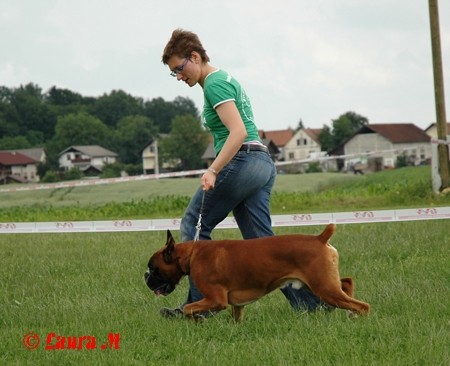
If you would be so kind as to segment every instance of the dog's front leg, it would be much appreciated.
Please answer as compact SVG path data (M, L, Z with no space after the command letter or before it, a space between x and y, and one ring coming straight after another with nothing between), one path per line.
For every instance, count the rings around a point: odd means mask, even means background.
M234 305L232 307L232 315L235 321L238 322L242 321L243 319L244 306L240 306Z
M205 315L226 309L228 304L226 303L220 302L206 298L203 298L202 300L192 303L184 305L183 310L184 315L189 318L195 320L201 317L198 315Z

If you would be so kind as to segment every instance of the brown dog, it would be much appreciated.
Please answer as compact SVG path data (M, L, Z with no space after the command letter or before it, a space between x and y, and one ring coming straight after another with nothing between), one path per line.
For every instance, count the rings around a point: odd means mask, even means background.
M246 240L218 240L190 242L176 244L169 230L167 232L167 241L164 247L152 255L148 263L148 271L143 275L147 286L158 295L167 295L173 291L183 276L190 275L197 287L204 296L202 300L185 305L183 309L184 315L191 318L200 313L223 310L231 303L233 317L237 322L243 318L243 307L276 289L292 283L294 288L299 288L303 285L308 286L314 294L330 305L350 311L354 314L369 314L370 305L353 298L353 282L351 278L340 279L338 267L338 254L335 248L329 244L328 240L335 231L335 225L330 223L320 235L285 235Z

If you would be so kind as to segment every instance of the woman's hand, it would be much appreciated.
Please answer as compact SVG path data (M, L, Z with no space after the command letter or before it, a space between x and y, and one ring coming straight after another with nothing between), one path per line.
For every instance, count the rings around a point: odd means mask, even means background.
M203 175L201 179L202 184L202 188L204 191L208 191L211 189L213 189L216 181L216 175L213 171L209 170L207 170Z

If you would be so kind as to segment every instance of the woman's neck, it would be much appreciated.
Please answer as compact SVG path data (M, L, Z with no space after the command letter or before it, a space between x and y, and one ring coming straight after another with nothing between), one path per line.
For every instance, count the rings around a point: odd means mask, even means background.
M199 82L199 84L203 89L205 78L211 73L217 70L215 67L207 63L202 66L201 75Z

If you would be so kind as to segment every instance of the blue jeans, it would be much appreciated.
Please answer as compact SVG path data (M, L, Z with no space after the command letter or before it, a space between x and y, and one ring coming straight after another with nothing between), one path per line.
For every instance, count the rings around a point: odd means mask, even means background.
M276 178L276 169L268 153L261 151L239 151L233 158L218 174L214 189L204 192L200 187L192 198L182 219L180 229L182 242L194 240L200 211L202 211L202 219L199 240L211 240L211 231L232 212L241 233L244 239L249 239L274 235L271 225L270 210L270 195ZM289 286L281 289L293 308L313 310L323 303L307 289L303 288L296 290ZM189 277L190 287L186 303L202 300L203 296Z

